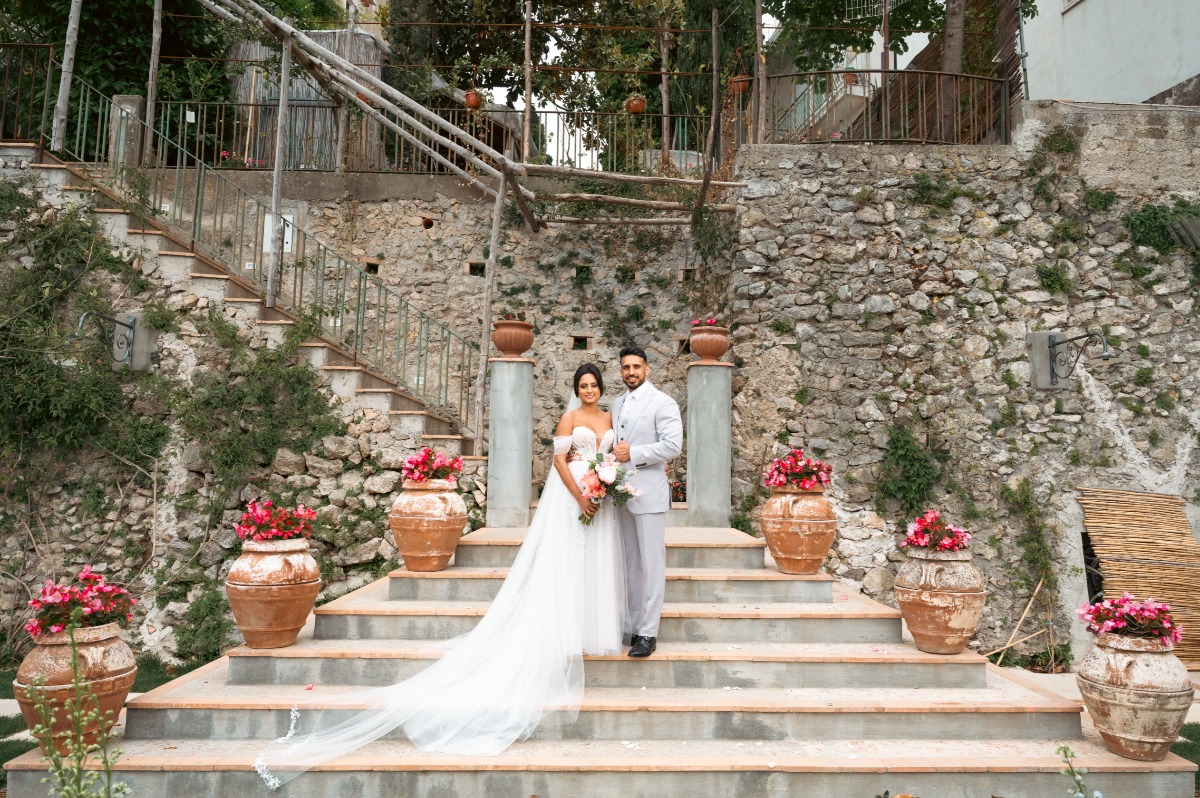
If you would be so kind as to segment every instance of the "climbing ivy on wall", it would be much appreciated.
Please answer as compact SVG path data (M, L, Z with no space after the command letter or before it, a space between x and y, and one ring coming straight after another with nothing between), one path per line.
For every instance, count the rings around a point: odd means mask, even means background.
M929 509L935 486L942 481L949 456L947 451L938 449L932 441L921 444L908 426L898 425L890 428L888 443L880 468L880 476L876 488L877 501L881 506L891 501L899 505L900 517L910 519Z

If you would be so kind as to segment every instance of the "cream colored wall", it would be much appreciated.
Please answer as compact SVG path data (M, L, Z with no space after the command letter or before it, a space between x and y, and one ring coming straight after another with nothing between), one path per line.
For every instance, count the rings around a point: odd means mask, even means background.
M1025 23L1030 98L1139 103L1200 72L1200 49L1195 40L1200 27L1200 0L1074 0L1039 0L1039 15Z

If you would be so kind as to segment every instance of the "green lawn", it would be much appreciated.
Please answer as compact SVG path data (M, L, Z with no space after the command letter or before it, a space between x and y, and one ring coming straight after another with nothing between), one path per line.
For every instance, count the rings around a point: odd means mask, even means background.
M137 661L138 671L136 679L130 692L139 693L147 692L199 667L203 663L186 663L181 666L174 666L165 664L156 656L152 654L140 656Z
M36 747L36 743L25 740L0 740L0 765ZM14 717L0 717L0 723L7 723L14 720L20 724L18 730L25 729L25 724L19 715ZM5 788L7 783L7 772L0 768L0 789Z
M16 677L17 668L5 668L0 670L0 699L14 699L13 686L13 681Z
M1179 736L1185 738L1188 742L1178 742L1171 748L1172 752L1195 763L1200 764L1200 723L1184 724ZM1200 792L1200 770L1196 773L1195 787Z

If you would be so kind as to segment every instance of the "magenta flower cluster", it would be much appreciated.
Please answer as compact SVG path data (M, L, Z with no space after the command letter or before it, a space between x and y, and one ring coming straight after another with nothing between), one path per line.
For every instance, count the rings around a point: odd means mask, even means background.
M93 572L90 565L84 566L75 583L59 585L48 579L42 587L39 597L28 601L29 606L35 610L35 615L23 627L35 638L45 632L56 634L62 632L77 614L79 626L86 628L116 622L123 627L132 619L132 607L136 602L127 589L106 583L101 575Z
M1103 600L1094 604L1082 604L1076 612L1085 622L1089 631L1100 634L1111 633L1129 637L1157 639L1171 647L1182 640L1182 629L1174 623L1169 605L1148 598L1142 602L1126 592L1121 598Z
M421 482L432 479L444 479L452 483L457 480L457 475L463 470L463 462L461 457L451 457L443 452L435 452L431 447L424 447L420 451L406 459L402 466L401 471L402 478L406 481Z
M899 544L903 547L927 548L939 551L958 551L966 549L972 537L970 533L963 529L946 524L941 518L939 511L930 510L917 518L908 525L906 539Z
M714 318L708 318L703 320L699 319L691 320L691 326L695 327L703 325L706 326L716 326L718 321Z
M767 487L781 487L787 485L793 485L806 490L813 490L820 486L828 486L831 482L832 467L819 460L805 457L802 449L794 449L784 457L775 459L764 474L763 485Z
M300 537L310 537L312 533L311 523L316 517L316 511L299 504L295 509L275 507L270 500L262 501L254 500L247 503L247 508L234 528L241 540L249 539L257 541L284 540Z

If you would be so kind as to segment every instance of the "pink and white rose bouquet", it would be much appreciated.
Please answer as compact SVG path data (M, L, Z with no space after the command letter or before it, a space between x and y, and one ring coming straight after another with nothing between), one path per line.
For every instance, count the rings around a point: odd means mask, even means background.
M906 539L899 544L903 548L924 548L939 551L960 551L966 549L972 537L970 533L963 529L949 525L942 520L939 511L930 510L912 521L907 528Z
M583 497L597 505L606 498L611 499L615 506L622 506L632 499L642 495L629 481L636 471L622 466L612 453L596 455L588 464L588 468L580 478L580 484ZM592 519L581 513L579 519L582 525L590 525Z
M1094 604L1083 603L1076 612L1086 623L1088 630L1098 634L1109 633L1130 637L1158 639L1169 647L1180 642L1182 637L1181 628L1174 623L1169 605L1148 598L1141 602L1130 594L1126 593L1119 598L1103 600Z

